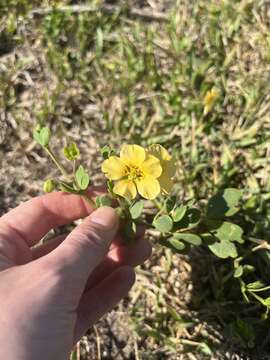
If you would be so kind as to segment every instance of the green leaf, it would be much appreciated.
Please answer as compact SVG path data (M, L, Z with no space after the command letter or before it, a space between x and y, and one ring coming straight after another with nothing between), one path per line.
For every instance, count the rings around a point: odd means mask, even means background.
M75 177L76 183L78 186L80 190L86 190L89 184L90 179L89 176L85 170L82 165L80 165L75 174Z
M228 188L210 198L210 199L207 206L207 217L215 219L219 219L224 217L225 216L229 216L227 217L234 215L239 210L238 205L242 195L242 191L237 189L232 188Z
M112 180L108 180L107 183L107 188L109 193L113 196L114 196L113 187L114 189L114 184Z
M167 240L168 242L175 251L183 251L181 250L185 249L185 244L174 237L172 237Z
M103 33L101 28L97 28L96 35L96 50L98 54L101 54L103 47L104 38L103 37Z
M181 206L176 208L175 208L172 213L172 217L174 222L179 222L184 216L187 210L187 206Z
M190 228L190 229L195 227L199 224L201 217L201 211L196 208L190 208L186 210L186 212L181 220L175 223L175 227L174 225L175 230L180 229L186 228Z
M198 246L202 244L202 240L201 239L198 235L189 233L175 233L173 237L179 240L182 240L191 244L194 245Z
M165 201L164 205L167 213L170 213L173 209L176 203L176 197L174 196L167 198Z
M173 222L170 216L166 215L163 215L154 220L153 224L157 230L158 230L161 232L169 232L171 231L173 226Z
M251 324L246 321L243 320L238 318L234 324L233 322L233 333L232 335L237 338L239 337L244 343L247 346L252 348L254 345L255 333L253 328Z
M244 265L243 266L243 270L244 274L246 274L251 273L256 271L255 267L252 265L246 264Z
M221 240L234 241L238 242L239 243L244 243L244 239L242 237L243 233L243 229L239 226L235 224L225 221L224 222L215 220L208 220L207 223L208 228L214 235L216 237Z
M104 160L108 159L108 158L114 154L113 150L109 147L111 146L106 145L100 150L101 152L101 154Z
M209 249L218 257L224 259L230 257L234 258L237 257L237 251L236 246L232 243L228 241L223 241L219 242L215 242L214 244L208 245Z
M246 285L246 286L249 290L253 290L253 289L257 290L261 288L264 288L265 286L266 285L262 282L258 280L258 281L253 282Z
M63 152L65 157L69 160L75 160L80 154L80 152L76 144L74 142L69 145L65 147L64 146Z
M136 223L132 221L126 221L121 229L121 233L123 237L123 239L127 241L129 243L133 243L134 240L136 236Z
M207 355L209 355L213 354L213 353L211 349L207 343L200 343L200 345L199 350L203 353Z
M270 307L270 297L269 297L265 299L264 300L264 305L268 307L269 309Z
M74 189L74 185L73 184L69 184L62 181L59 181L60 189L60 190L65 192L77 194L78 192L78 190Z
M49 179L45 181L43 187L44 192L49 193L55 190L56 184L54 180L53 179Z
M112 206L112 199L107 195L102 195L97 197L96 197L95 201L96 205L98 208L104 206Z
M131 218L134 219L135 219L139 218L142 213L144 205L144 201L142 200L140 200L136 202L129 208L130 215L131 213Z
M185 215L186 216L187 216L189 223L189 225L193 227L194 226L198 224L200 220L201 216L201 211L196 208L192 208L188 209Z
M51 134L51 132L49 128L47 127L41 127L43 128L38 128L34 130L33 135L34 140L42 146L44 147L48 146L50 140Z
M237 278L241 277L243 274L243 266L240 265L240 266L235 269L234 273L234 277Z
M170 315L174 320L178 322L178 329L179 327L185 329L183 328L188 328L194 326L194 323L189 321L184 320L178 312L172 307L168 305L167 306L167 310Z

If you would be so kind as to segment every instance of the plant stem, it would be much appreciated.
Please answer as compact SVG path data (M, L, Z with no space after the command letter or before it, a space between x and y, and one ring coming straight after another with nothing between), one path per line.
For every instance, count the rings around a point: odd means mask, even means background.
M91 197L87 196L87 195L86 193L82 193L81 196L95 209L96 209L96 205L94 201Z
M159 204L161 203L155 199L152 200L152 201L155 206L159 209L159 211L163 210L163 205Z
M73 160L73 178L75 176L76 168L76 160L77 159Z
M270 286L265 286L265 287L258 289L253 289L250 291L255 292L259 292L266 291L270 289Z
M120 207L123 211L126 216L126 219L130 219L130 214L128 208L128 203L127 205L126 200L122 199L119 196L117 199L120 206Z
M62 174L64 177L68 179L69 178L68 174L66 170L63 166L59 161L55 155L54 155L49 146L45 147L44 148L56 166Z
M248 289L249 294L250 294L258 300L261 304L265 306L264 300L259 296L251 291L249 290Z

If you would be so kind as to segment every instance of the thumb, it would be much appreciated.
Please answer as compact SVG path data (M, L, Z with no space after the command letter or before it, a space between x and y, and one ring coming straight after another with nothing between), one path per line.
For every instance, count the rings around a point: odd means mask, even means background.
M79 281L79 285L84 287L89 276L96 266L101 262L108 251L111 243L114 237L118 227L118 219L115 210L109 207L102 207L91 213L91 215L84 219L84 221L72 231L62 244L57 247L54 251L47 255L52 263L51 266L60 271L61 276L67 277L73 281Z

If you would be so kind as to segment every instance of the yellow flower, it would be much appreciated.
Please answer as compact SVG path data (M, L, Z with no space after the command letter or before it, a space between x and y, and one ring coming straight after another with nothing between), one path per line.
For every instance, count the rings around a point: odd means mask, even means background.
M120 157L112 156L103 162L102 169L108 179L115 181L113 191L117 194L127 199L134 199L138 193L143 197L151 200L158 196L161 190L158 178L159 178L162 172L162 168L159 159L149 153L143 148L137 145L123 145L120 152Z
M176 170L176 166L173 158L164 147L158 144L155 144L150 146L147 150L148 153L159 159L162 169L162 173L160 177L158 179L161 188L163 192L167 194L170 192L173 185L172 178L175 174Z
M205 115L210 112L214 105L216 101L220 94L218 90L219 89L213 88L209 91L208 90L203 100L204 110L204 115Z

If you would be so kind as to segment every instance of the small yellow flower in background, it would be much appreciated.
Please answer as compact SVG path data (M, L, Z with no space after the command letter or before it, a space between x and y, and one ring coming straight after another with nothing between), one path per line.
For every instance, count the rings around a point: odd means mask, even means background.
M158 179L161 188L164 193L168 194L171 190L173 185L172 178L175 174L176 170L176 167L174 159L164 147L158 144L155 144L150 146L147 150L148 153L154 156L159 159L162 169L162 173L160 177Z
M215 88L210 89L212 90L207 91L207 92L203 100L204 110L204 115L208 114L212 109L216 101L220 94L219 90Z
M138 193L143 197L151 200L155 198L160 194L161 189L158 179L162 173L162 168L158 158L148 153L143 147L136 145L123 145L120 152L120 157L115 156L111 156L102 163L102 170L108 179L115 181L113 191L117 194L127 199L134 199Z

